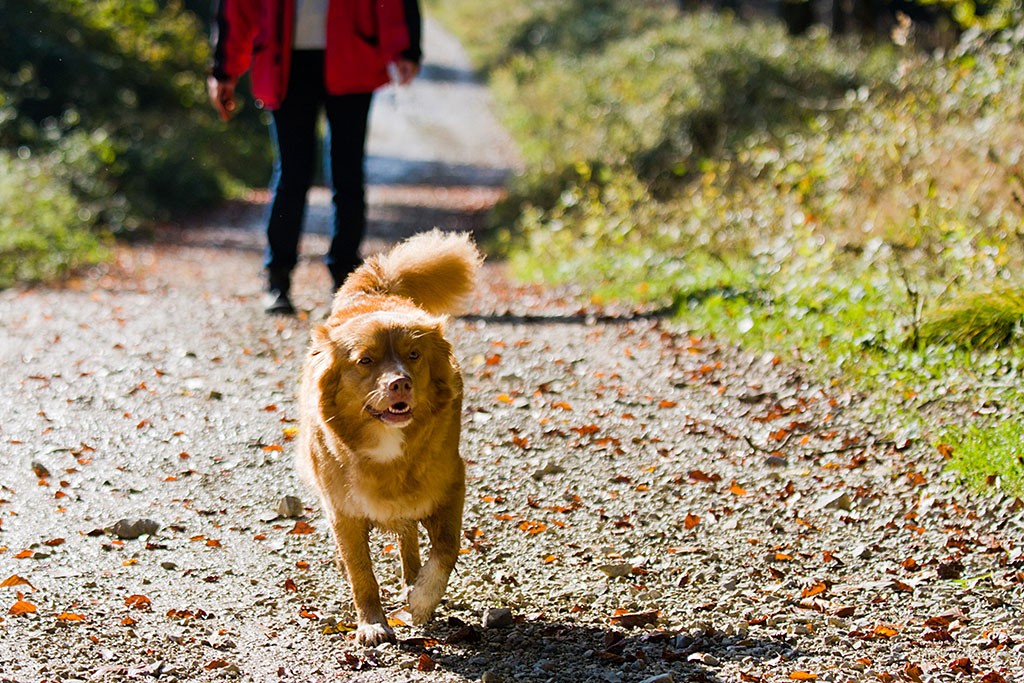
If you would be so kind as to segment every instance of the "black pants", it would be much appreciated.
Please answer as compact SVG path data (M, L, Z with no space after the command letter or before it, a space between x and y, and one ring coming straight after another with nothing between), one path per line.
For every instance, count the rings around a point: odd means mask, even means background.
M290 274L298 259L298 247L305 214L307 193L313 181L318 138L317 127L321 110L325 112L328 124L326 173L333 190L334 214L330 247L325 260L337 287L359 262L359 249L366 227L364 160L367 125L372 93L327 95L324 85L324 52L315 50L295 50L293 54L286 96L280 108L274 111L271 132L275 153L274 171L271 183L273 198L267 223L267 246L264 264L268 270L272 287L287 289Z

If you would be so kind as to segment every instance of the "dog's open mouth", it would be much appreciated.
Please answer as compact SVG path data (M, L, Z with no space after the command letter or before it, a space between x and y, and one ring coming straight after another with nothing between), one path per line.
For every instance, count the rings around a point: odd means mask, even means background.
M366 407L366 411L373 417L389 425L396 426L403 426L412 420L413 414L412 406L408 403L404 402L397 402L383 410L377 410L368 405Z

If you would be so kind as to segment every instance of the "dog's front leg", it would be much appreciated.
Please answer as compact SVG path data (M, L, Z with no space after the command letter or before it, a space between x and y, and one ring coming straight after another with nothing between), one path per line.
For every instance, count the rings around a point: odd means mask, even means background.
M427 622L440 602L457 559L461 541L461 531L463 495L456 495L450 504L440 509L423 521L431 544L429 557L409 595L409 606L415 624L423 624Z
M407 591L415 584L421 569L421 563L418 527L414 522L400 528L399 535L399 546L402 565L402 578L404 587Z
M368 546L370 525L364 520L340 516L334 520L333 527L340 554L346 568L358 617L356 639L359 644L371 647L387 641L395 642L395 635L388 625L380 600L379 586L374 575Z

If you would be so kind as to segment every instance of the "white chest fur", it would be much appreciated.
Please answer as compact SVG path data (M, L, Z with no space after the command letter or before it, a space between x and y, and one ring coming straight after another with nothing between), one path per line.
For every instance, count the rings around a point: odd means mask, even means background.
M400 429L385 427L377 430L378 440L374 446L360 449L360 454L377 462L386 463L394 460L402 456L404 451L404 432Z

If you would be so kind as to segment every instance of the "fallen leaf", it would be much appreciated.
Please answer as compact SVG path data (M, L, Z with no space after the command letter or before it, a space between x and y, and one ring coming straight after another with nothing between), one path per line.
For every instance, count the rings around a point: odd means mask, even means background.
M57 615L56 619L63 622L73 622L84 621L85 617L83 614L72 613L68 612L64 612L58 615Z
M124 599L125 605L131 608L143 611L147 611L151 609L151 601L147 596L139 594L133 594Z
M805 671L798 670L790 673L789 676L790 679L800 681L815 680L819 677L816 674Z
M318 617L309 607L304 606L299 609L299 616L304 618L311 619L318 619Z
M966 657L962 657L954 660L950 663L950 667L954 672L962 674L972 674L976 672L971 659Z
M823 582L816 582L816 583L802 590L802 597L806 598L814 596L824 592L827 590L827 585Z
M2 582L0 582L0 587L9 587L21 585L28 585L33 591L36 590L28 580L15 574L9 577Z
M220 659L215 659L208 663L209 664L204 665L204 669L208 670L212 670L224 668L231 666L226 660Z
M535 535L544 531L547 529L547 525L543 522L525 520L518 525L519 529L531 535Z
M436 666L436 662L430 658L430 656L426 653L422 653L417 663L417 670L423 672L430 672L435 670Z
M21 551L13 556L16 559L27 559L33 557L34 553L30 550L26 549Z
M216 539L208 539L205 544L206 546L211 547L223 547L220 541Z
M729 487L730 492L737 496L743 496L747 494L747 490L734 481Z
M873 629L871 636L889 638L896 636L898 634L898 630L891 626L880 624Z
M693 470L689 472L688 477L696 482L709 483L716 483L721 480L721 476L717 474L708 474L698 470Z
M287 532L288 534L301 535L313 533L315 532L315 528L304 520L297 520L293 528Z
M660 611L656 610L636 613L631 613L625 610L617 609L613 614L610 620L611 624L621 626L627 628L638 627L650 624L656 624L660 615Z
M701 519L699 516L689 513L688 513L684 519L684 527L686 530L690 530L696 527L701 523Z
M20 591L17 595L17 599L13 606L10 608L8 613L14 615L20 615L34 613L38 610L35 605L24 600L23 595Z

